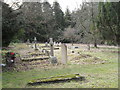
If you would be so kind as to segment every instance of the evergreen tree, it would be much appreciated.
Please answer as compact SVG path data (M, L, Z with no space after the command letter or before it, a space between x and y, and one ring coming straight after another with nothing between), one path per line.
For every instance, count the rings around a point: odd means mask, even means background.
M11 8L10 9L9 5L3 2L2 3L2 46L8 46L17 32L19 32L20 27L19 26L20 24L17 19L18 13Z
M61 9L61 8L58 2L54 2L53 5L53 9L54 23L55 21L54 26L54 30L56 31L53 32L53 36L54 36L57 41L59 37L60 39L60 35L61 36L63 31L65 27L64 13L63 12Z
M120 27L120 9L119 5L120 7L120 2L110 2L102 3L103 2L99 3L99 16L98 25L97 25L103 37L103 40L107 42L109 44L117 44L117 43L119 44L120 37L119 39L120 33L119 29Z
M65 14L65 27L71 26L72 19L71 14L69 9L67 7Z

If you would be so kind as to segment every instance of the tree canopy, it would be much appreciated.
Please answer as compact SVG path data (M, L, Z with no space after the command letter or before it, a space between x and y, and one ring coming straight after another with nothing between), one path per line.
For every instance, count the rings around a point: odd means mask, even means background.
M2 44L3 46L7 46L12 42L25 42L29 39L32 43L34 37L37 37L37 41L40 42L45 42L49 40L49 38L53 38L55 41L68 42L94 44L96 48L98 44L102 44L117 45L119 41L120 31L119 32L120 24L120 2L86 2L82 3L78 9L71 12L67 7L65 12L63 12L60 5L57 1L53 2L53 6L47 1L46 0L42 2L23 2L21 6L18 9L14 10L5 3L2 2Z

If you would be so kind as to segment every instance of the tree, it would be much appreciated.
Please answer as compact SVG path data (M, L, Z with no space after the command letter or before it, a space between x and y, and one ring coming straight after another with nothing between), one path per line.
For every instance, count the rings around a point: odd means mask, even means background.
M62 11L58 2L54 2L53 5L53 9L54 23L55 21L54 25L54 29L55 31L53 33L55 38L53 39L57 40L59 36L61 36L63 31L64 31L65 26L64 15L63 11Z
M71 25L72 19L71 14L69 9L67 7L65 14L64 19L65 17L65 27L67 27Z
M76 22L75 28L78 32L78 33L80 36L79 42L90 44L90 43L94 43L94 46L97 47L97 43L99 34L98 30L96 26L97 15L98 15L97 9L98 9L97 7L98 3L89 2L88 4L88 2L84 2L78 10L72 13L72 16L73 18Z
M116 45L117 43L119 46L120 37L119 39L120 35L120 30L119 32L120 24L120 9L119 5L120 7L120 2L108 2L102 3L103 2L99 3L99 14L98 21L97 25L100 31L103 38L104 42L107 41L108 44L112 44Z
M73 43L75 40L76 39L75 30L74 28L69 27L65 29L64 34L64 39L65 41L72 42L72 46L73 44Z
M94 43L94 47L98 48L97 47L97 42L99 37L99 33L98 29L96 25L98 13L98 3L94 3L92 2L89 4L91 8L90 9L91 14L90 15L91 19L90 19L92 24L91 25L91 34L93 35Z
M2 46L8 46L17 32L18 32L20 27L19 26L20 23L17 21L18 12L14 11L13 9L9 7L9 5L3 2L2 3Z
M55 36L53 35L55 23L54 22L53 10L51 6L48 1L44 1L42 6L43 14L44 19L46 23L45 22L46 26L44 28L46 31L46 38L49 39L49 38Z
M37 37L38 41L44 42L46 33L46 28L45 30L46 23L43 13L42 7L42 3L38 2L23 2L22 6L20 10L22 13L19 17L20 17L22 22L23 22L23 28L25 31L25 40L29 39L30 40L32 41L34 37Z

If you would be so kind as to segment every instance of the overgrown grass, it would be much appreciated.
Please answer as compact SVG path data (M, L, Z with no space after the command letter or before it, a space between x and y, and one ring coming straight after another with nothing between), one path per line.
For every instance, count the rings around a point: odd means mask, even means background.
M72 64L70 63L66 65L54 66L50 67L52 68L37 69L33 69L28 71L14 72L16 71L10 72L3 72L3 78L2 87L5 88L118 88L118 53L106 52L83 51L80 50L80 53L83 54L88 54L94 57L100 58L101 59L107 61L106 63L102 64L84 64L86 65ZM27 83L32 80L35 79L43 78L52 76L56 76L70 74L75 74L73 73L78 73L82 76L84 76L86 80L84 81L75 81L50 84L45 84L34 86L27 86Z

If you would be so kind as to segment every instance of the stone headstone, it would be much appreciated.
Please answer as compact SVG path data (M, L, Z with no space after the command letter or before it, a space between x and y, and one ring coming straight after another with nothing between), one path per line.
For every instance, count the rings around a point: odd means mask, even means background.
M54 56L54 50L53 52L54 49L53 44L53 40L54 39L50 38L50 43L49 41L50 47L50 55L53 56Z
M57 41L56 45L59 46L59 43Z
M49 56L49 51L48 51L45 49L43 49L42 52L47 56Z
M54 45L56 45L56 42L54 42Z
M46 50L45 53L46 56L49 56L49 51Z
M34 39L35 43L37 40L35 36Z
M38 50L37 45L37 41L36 37L34 37L35 49L36 50Z
M62 64L66 64L67 62L67 46L64 44L62 44L61 47L61 55L62 59L61 57L61 62Z
M27 45L31 44L30 43L29 39L27 39Z
M48 47L48 42L45 42L45 46Z

